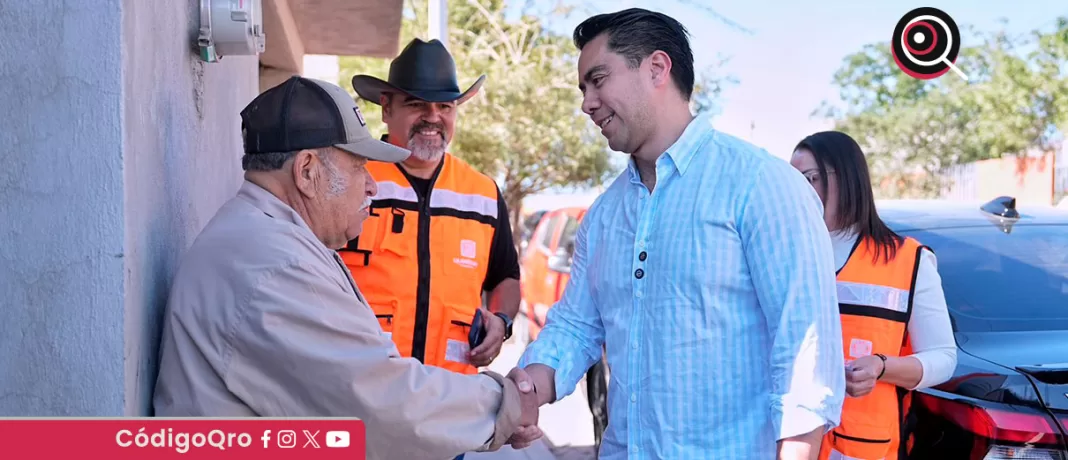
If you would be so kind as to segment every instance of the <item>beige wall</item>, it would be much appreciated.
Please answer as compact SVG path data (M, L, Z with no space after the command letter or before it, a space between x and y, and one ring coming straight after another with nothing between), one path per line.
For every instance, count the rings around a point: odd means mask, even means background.
M1052 154L1037 158L1007 158L983 161L978 164L977 176L976 180L981 194L992 197L1002 195L1016 196L1018 203L1033 204L1052 204L1053 192L1053 177L1054 171Z
M1009 157L979 161L954 168L949 178L953 183L944 193L942 197L952 199L985 201L1003 195L1016 197L1019 205L1053 205L1054 192L1055 154L1045 154L1019 158Z
M264 28L266 35L266 50L260 57L259 90L263 91L280 83L292 76L304 74L303 62L306 55L325 55L366 56L392 58L399 52L399 37L404 3L400 0L264 0Z

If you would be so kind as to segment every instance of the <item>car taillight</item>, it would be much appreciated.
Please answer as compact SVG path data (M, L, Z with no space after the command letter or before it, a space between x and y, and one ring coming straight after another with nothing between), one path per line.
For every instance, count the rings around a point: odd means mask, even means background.
M928 411L975 435L978 439L977 444L985 442L986 452L985 460L1017 459L1066 460L1063 441L1059 430L1055 425L1053 420L1044 413L1030 408L1002 405L991 403L944 399L925 393L916 393L916 400L925 406Z

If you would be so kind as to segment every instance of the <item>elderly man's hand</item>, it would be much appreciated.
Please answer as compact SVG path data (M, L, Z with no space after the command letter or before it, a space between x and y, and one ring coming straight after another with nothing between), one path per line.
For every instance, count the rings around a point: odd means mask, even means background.
M532 380L523 369L515 368L508 374L508 378L514 381L519 389L522 414L519 423L519 427L509 439L509 444L516 449L520 449L530 446L533 442L542 437L543 433L538 426L539 410L538 396L535 392Z
M538 423L539 407L538 395L535 391L535 387L532 379L523 369L516 367L506 376L515 383L520 393L520 399L522 411L522 416L519 422L520 425L535 425Z
M487 331L486 336L481 344L470 352L469 357L471 364L477 367L488 366L500 353L504 338L505 332L505 325L504 320L483 308L482 312Z

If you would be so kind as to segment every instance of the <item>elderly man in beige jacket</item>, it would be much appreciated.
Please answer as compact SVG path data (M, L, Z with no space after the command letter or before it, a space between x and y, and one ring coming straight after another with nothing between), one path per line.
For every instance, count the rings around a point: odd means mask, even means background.
M353 99L341 87L316 80L295 77L255 98L242 113L245 180L236 196L222 207L185 254L172 285L161 345L160 371L154 397L155 415L235 417L355 416L366 422L368 459L448 459L464 452L495 450L507 443L521 448L538 438L536 397L525 382L521 390L513 380L491 372L464 375L421 365L418 361L401 356L376 319L335 250L358 235L377 187L364 166L368 160L399 162L410 152L372 138Z

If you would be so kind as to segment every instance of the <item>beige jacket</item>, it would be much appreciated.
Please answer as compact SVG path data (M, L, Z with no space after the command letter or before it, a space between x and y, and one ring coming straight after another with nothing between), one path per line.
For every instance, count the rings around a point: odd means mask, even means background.
M521 411L516 385L496 374L463 375L424 365L413 359L401 357L391 340L385 336L337 253L323 245L294 210L262 188L246 180L236 197L224 205L201 233L182 260L171 289L160 351L160 370L154 396L156 416L271 417L320 416L360 417L367 425L368 459L449 459L468 451L497 450L515 430Z

